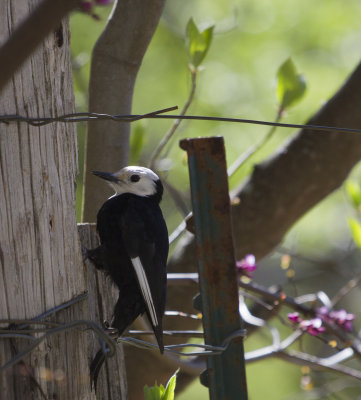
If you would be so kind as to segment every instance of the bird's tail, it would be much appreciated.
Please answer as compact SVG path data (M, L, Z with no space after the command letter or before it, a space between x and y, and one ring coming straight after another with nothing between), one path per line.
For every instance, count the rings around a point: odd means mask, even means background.
M160 324L156 326L153 326L153 329L158 346L161 354L165 353L164 352L163 335L163 331L162 324L160 321Z
M90 371L91 389L93 388L93 384L94 386L95 392L97 388L97 380L102 366L104 362L106 357L102 348L96 354L90 365Z

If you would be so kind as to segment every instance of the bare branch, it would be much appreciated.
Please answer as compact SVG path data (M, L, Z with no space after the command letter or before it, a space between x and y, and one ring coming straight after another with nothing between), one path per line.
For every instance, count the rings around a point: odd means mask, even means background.
M312 129L303 129L283 146L268 160L256 166L248 181L233 191L232 196L240 199L239 204L233 205L233 224L236 249L239 256L249 253L255 254L256 258L261 258L274 249L292 225L305 213L334 190L340 186L352 168L361 159L361 136L334 132L316 134ZM323 125L361 128L361 116L359 109L361 102L361 63L336 95L308 122L314 125ZM175 272L192 272L196 268L194 255L190 252L194 247L194 238L188 235L177 248L170 261L170 271Z
M162 139L152 154L149 166L151 169L155 169L156 165L156 161L159 157L162 151L172 137L182 121L182 119L178 118L174 122L170 129ZM196 87L196 81L198 74L198 69L191 69L191 79L192 77L191 89L188 98L181 111L179 116L184 116L186 113L194 98Z
M260 149L273 137L276 130L276 125L273 125L265 136L258 142L238 157L227 170L228 176L231 176L243 165ZM280 109L275 120L275 123L279 123L282 115L281 109Z
M339 373L356 379L361 380L361 372L352 368L340 364L336 364L330 365L326 362L327 358L325 359L292 350L288 352L281 351L272 355L274 356L297 365L308 366L313 369L322 370Z
M352 168L361 159L361 137L357 135L349 135L333 132L316 134L311 130L303 129L293 138L280 148L276 154L261 164L257 165L247 182L232 193L240 199L240 205L233 208L234 231L238 254L243 255L247 253L255 254L257 258L261 258L275 247L282 239L288 230L302 215L341 185ZM345 84L335 95L308 123L313 124L323 124L355 128L361 128L361 115L358 111L361 103L361 63Z
M359 274L359 275L349 280L344 287L341 288L332 299L331 303L333 307L334 306L344 297L353 289L357 287L358 284L361 280L361 274Z

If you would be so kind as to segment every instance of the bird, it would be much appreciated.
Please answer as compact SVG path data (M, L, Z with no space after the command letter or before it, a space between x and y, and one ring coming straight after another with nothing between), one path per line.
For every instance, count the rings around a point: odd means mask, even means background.
M139 315L146 314L155 335L160 352L164 353L162 319L165 311L167 274L166 268L169 246L167 227L159 204L163 195L163 186L157 174L148 168L137 166L128 166L115 173L92 171L94 175L107 181L116 192L104 203L97 214L97 230L100 240L100 244L96 249L86 249L86 256L97 268L107 274L119 290L119 297L115 305L111 325L121 335ZM104 350L99 350L92 362L90 368L91 381L96 388L97 378L105 358Z

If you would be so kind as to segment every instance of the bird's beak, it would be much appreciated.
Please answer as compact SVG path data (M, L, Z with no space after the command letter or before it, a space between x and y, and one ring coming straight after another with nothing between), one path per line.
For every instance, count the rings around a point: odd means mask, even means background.
M119 182L119 178L117 178L114 174L106 172L96 171L92 171L93 174L101 178L110 182L118 183Z

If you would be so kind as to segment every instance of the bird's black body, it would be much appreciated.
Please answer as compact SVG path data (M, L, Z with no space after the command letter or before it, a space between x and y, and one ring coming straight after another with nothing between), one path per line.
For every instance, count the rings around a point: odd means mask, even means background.
M162 318L165 310L166 292L166 262L168 254L168 231L159 204L162 197L163 188L159 178L154 184L154 193L143 197L133 193L124 193L113 196L104 203L97 215L97 228L101 243L98 248L87 251L87 256L97 268L108 274L119 290L119 297L114 309L113 319L111 325L121 334L139 315L146 313L154 331L161 352L163 352L162 325ZM92 362L91 369L91 375L95 383L104 358L101 350Z
M160 321L164 313L166 290L166 272L165 268L168 251L168 232L158 203L152 197L141 197L131 194L121 194L107 200L98 213L97 222L97 228L102 245L96 249L88 251L88 258L93 261L97 268L102 269L108 274L119 289L119 298L114 310L114 318L112 325L121 333L141 314L147 311L130 257L139 257L145 270L151 290L154 304Z

